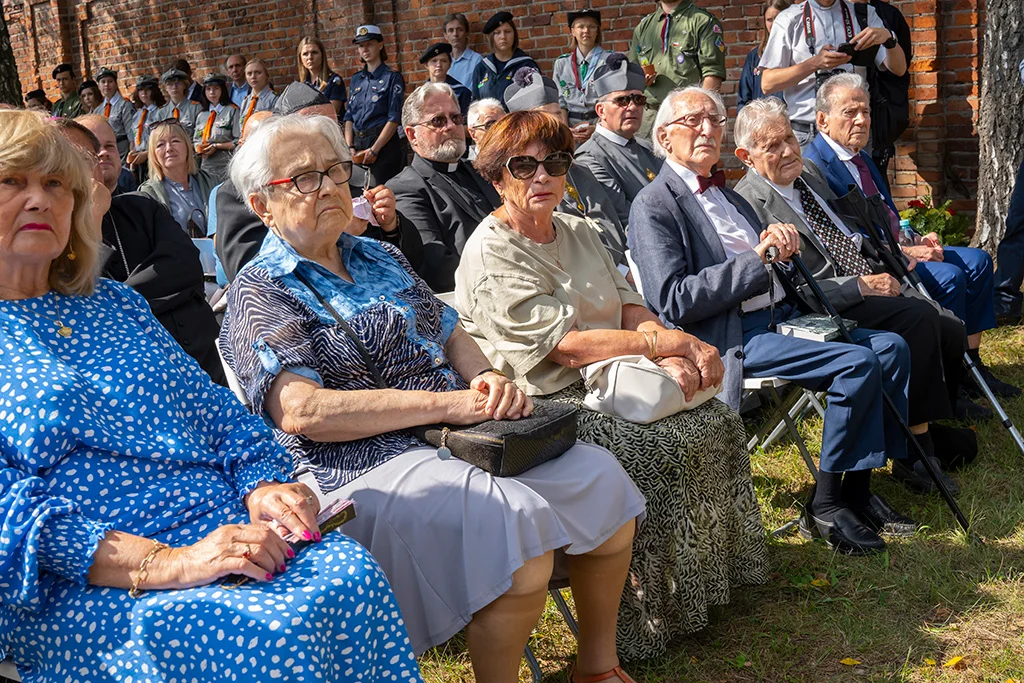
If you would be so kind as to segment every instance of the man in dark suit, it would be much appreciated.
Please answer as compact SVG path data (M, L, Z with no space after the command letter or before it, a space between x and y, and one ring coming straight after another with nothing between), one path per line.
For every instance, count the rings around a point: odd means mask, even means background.
M388 182L387 186L395 193L398 211L415 225L423 243L423 264L417 270L435 292L448 292L454 290L454 277L465 242L483 218L501 204L497 191L462 158L466 151L465 128L457 98L447 84L428 83L417 88L405 101L402 114L402 123L408 140L415 153L412 164Z
M797 317L797 307L784 298L782 288L768 263L770 248L784 261L799 249L800 237L795 226L775 223L762 230L757 215L742 197L725 187L724 174L710 172L719 159L727 111L718 93L688 87L671 94L660 107L654 129L655 150L667 157L659 176L633 201L628 242L647 305L668 322L717 347L725 364L724 400L734 408L738 406L743 375L783 378L814 391L829 391L822 438L819 478L800 525L805 536L824 537L831 546L848 553L880 552L886 545L875 529L912 532L914 525L870 493L870 470L885 466L887 457L906 458L906 442L893 419L883 410L883 390L905 414L909 376L909 348L897 334L859 329L852 332L858 343L816 342L774 333L774 324Z
M218 257L229 281L233 281L241 269L257 255L267 234L267 227L248 207L245 199L239 196L230 178L216 188L215 207L217 222L215 245ZM369 226L362 234L397 245L415 269L422 261L422 250L418 235L411 223L394 210L391 192L381 185L362 192L370 203L378 225ZM331 102L317 90L304 83L294 82L288 86L277 100L272 112L254 112L242 130L241 145L259 122L272 115L281 116L297 113L308 116L318 115L337 118ZM359 197L360 188L350 186L354 200Z
M974 432L935 425L931 431L928 423L952 417L963 366L962 361L967 342L962 321L910 288L903 287L885 266L882 257L854 225L849 225L834 205L837 199L813 165L804 166L797 137L790 125L786 105L775 99L755 100L738 115L735 128L736 156L750 169L735 188L751 205L762 223L789 223L795 225L801 237L800 255L830 301L845 318L856 321L860 327L898 333L907 343L911 351L909 402L909 423L927 452L937 455L943 463L965 459L959 448L974 441ZM893 473L915 491L931 492L933 484L919 461L910 468L905 462L893 461ZM791 278L805 304L819 312L825 312L796 272Z
M594 74L591 81L599 98L594 108L599 120L592 137L577 150L576 162L590 170L598 180L608 188L611 193L624 195L626 201L625 212L620 217L620 223L627 225L629 205L640 190L647 186L661 169L661 160L653 154L651 143L637 135L642 124L646 101L644 72L639 65L628 61L622 53L612 53Z
M865 81L857 74L840 74L832 77L820 87L816 103L816 125L821 134L808 146L805 157L820 169L832 190L840 198L853 191L868 199L877 196L883 201L879 207L877 229L888 230L903 243L903 252L918 261L915 269L931 295L938 303L964 321L968 338L968 351L994 393L1006 397L1020 396L1021 390L996 378L980 359L979 350L983 330L995 328L993 266L991 258L982 249L943 246L937 235L901 234L899 213L889 192L870 156L863 151L868 142L871 125L870 99ZM974 383L969 377L965 389Z

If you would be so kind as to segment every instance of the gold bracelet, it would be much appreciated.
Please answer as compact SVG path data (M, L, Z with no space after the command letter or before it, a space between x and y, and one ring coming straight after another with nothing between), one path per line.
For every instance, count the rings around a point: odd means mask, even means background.
M651 361L655 360L659 357L657 351L657 347L658 331L653 329L650 333L652 336L652 340L650 344L651 348Z
M159 542L154 542L154 546L147 555L141 562L135 578L129 591L129 596L137 600L143 593L141 587L148 577L148 566L155 558L158 553L163 550L169 549L169 545Z
M644 338L648 348L648 352L647 357L653 361L655 356L654 355L655 348L649 333L646 331L640 331Z

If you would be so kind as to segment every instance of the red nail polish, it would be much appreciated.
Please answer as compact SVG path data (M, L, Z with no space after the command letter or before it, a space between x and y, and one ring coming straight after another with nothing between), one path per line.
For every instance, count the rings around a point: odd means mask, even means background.
M270 581L273 577L274 576L270 573L267 573L265 576L266 580Z
M286 565L284 564L283 563L280 567L279 571L280 573L284 573L286 570Z
M312 536L308 530L304 530L303 533L303 537L307 540L312 540Z
M287 553L288 557L291 559L295 557L295 555L294 551L290 548L288 548Z
M316 542L320 542L322 537L320 532L319 531L314 534L314 539Z

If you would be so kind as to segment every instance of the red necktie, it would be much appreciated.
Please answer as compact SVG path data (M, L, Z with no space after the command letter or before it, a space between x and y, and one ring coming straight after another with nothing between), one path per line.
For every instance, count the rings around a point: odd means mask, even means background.
M109 118L111 112L111 108L112 106L110 102L105 103L104 112L104 116L105 118Z
M874 181L868 165L861 155L857 154L851 160L858 170L863 192L866 197L872 197L880 192ZM889 226L894 238L899 239L900 231L900 221L899 216L894 213L888 203L884 202L889 218Z
M698 193L702 194L708 189L713 186L724 188L726 184L726 180L724 172L722 170L718 170L709 177L697 176L698 186Z

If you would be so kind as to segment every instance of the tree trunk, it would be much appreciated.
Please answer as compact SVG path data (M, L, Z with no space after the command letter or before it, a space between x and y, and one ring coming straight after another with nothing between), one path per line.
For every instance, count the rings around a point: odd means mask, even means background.
M2 7L0 7L0 102L16 106L23 106L21 86L7 26Z
M1005 229L1005 219L1024 141L1024 86L1018 66L1024 57L1024 3L1020 0L989 0L986 10L983 57L982 65L979 128L980 167L979 171L977 225L973 244L993 253Z

